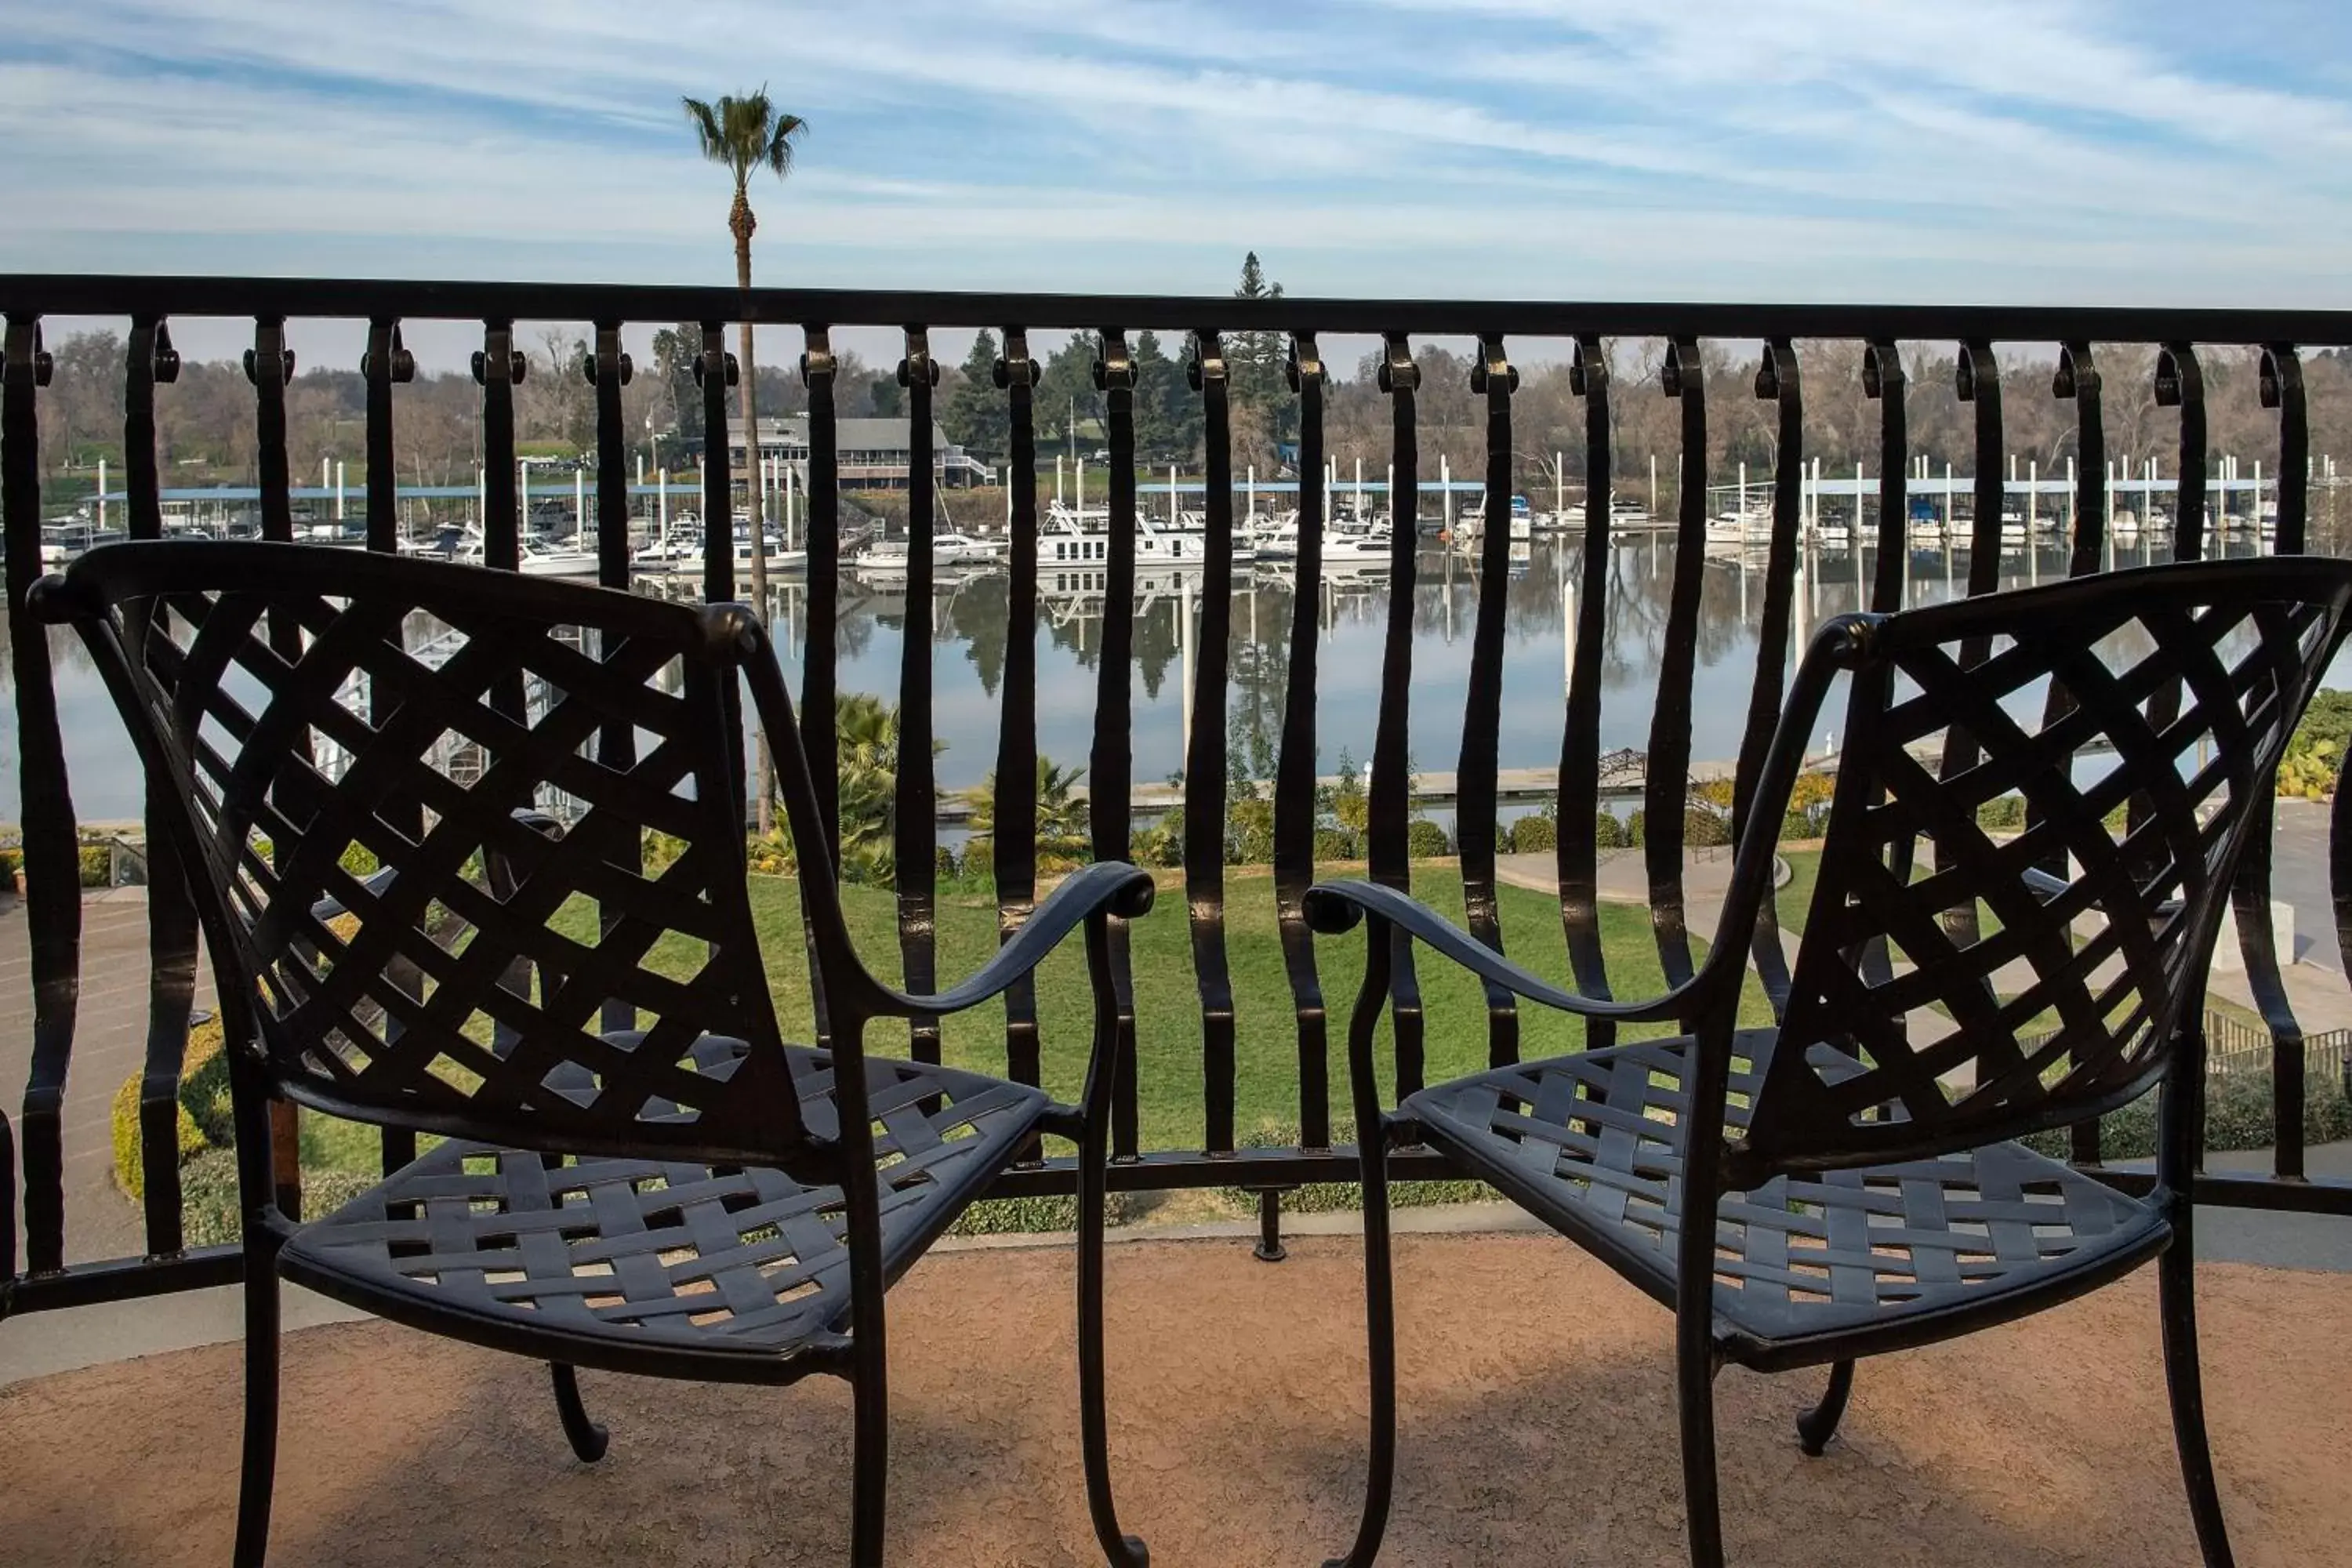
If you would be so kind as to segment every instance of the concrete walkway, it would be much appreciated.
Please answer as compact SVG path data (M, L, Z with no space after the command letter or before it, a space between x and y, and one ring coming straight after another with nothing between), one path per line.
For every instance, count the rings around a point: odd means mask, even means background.
M137 1255L145 1247L142 1219L113 1178L110 1114L112 1100L122 1080L143 1068L150 969L146 889L125 888L89 893L84 897L80 993L62 1119L66 1259L69 1264ZM21 900L0 896L0 1100L14 1124L20 1112L30 1067L33 1003L26 914ZM211 972L200 951L196 1006L208 1009L215 1005Z

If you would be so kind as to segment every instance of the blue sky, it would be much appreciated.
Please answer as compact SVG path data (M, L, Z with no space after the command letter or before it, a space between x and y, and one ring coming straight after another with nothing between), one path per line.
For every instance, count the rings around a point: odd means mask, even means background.
M2352 5L2320 0L1440 0L1133 5L1097 0L870 0L863 5L440 0L358 5L276 0L0 0L0 268L323 273L716 282L730 279L724 175L693 160L677 98L766 84L814 126L792 182L756 189L761 282L1221 292L1251 247L1293 292L1350 295L2167 302L2352 306Z

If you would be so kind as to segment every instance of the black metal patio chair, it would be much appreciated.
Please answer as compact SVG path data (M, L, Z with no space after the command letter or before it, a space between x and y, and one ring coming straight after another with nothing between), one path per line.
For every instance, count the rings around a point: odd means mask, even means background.
M887 1466L884 1292L1041 1131L1074 1139L1081 1153L1080 1378L1090 1508L1113 1562L1146 1561L1116 1529L1103 1452L1101 1224L1118 998L1105 922L1149 909L1151 880L1125 864L1097 864L1066 879L975 977L929 996L899 994L861 966L843 920L792 707L757 616L740 605L696 608L471 568L286 544L165 542L98 548L35 590L42 616L78 626L123 715L169 816L212 949L230 1051L245 1241L247 1412L236 1563L258 1565L266 1552L278 1424L279 1277L412 1327L548 1361L563 1431L583 1461L601 1458L607 1437L585 1413L573 1368L779 1385L824 1372L853 1384L852 1561L882 1563ZM995 996L1083 923L1097 1016L1081 1104L970 1071L866 1054L870 1022L953 1014ZM747 887L738 683L744 679L774 745L828 1049L786 1044L779 1029ZM304 1225L278 1209L269 1108L277 1100L445 1141L340 1210ZM558 791L572 809L567 833L540 813ZM480 763L470 783L447 763L459 752Z
M1362 882L1327 883L1307 894L1308 917L1326 933L1368 925L1366 974L1349 1037L1364 1184L1372 1413L1370 1479L1349 1568L1371 1563L1385 1531L1394 1454L1394 1358L1385 1150L1425 1142L1507 1194L1675 1312L1681 1442L1692 1562L1721 1564L1712 1384L1726 1362L1769 1372L1829 1363L1827 1393L1797 1424L1804 1450L1819 1455L1843 1415L1855 1359L1959 1336L2071 1300L2158 1258L2162 1339L2176 1439L2205 1563L2231 1561L2204 1430L2193 1297L2190 1185L2199 1162L2204 982L2239 853L2310 691L2344 636L2352 562L2287 558L2137 570L1885 616L1848 616L1824 625L1801 667L1739 837L1727 900L1706 961L1688 984L1651 1002L1606 1002L1559 989L1485 946L1402 891ZM1374 1077L1373 1039L1401 939L1417 939L1519 998L1600 1021L1676 1023L1685 1033L1502 1068L1421 1090L1384 1114ZM1849 713L1818 880L1779 1026L1742 1029L1737 1018L1750 936L1771 882L1775 841L1815 716L1843 673ZM2131 1196L2017 1142L2119 1109L2161 1083L2159 1152L2152 1191ZM1986 832L1979 807L2021 795L2027 826L2013 837Z

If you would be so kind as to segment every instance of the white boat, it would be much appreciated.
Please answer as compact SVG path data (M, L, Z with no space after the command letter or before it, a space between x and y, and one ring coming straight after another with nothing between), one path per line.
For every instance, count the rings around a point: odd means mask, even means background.
M1258 560L1267 562L1297 560L1299 548L1299 533L1296 509L1278 515L1253 516L1243 524L1242 531Z
M575 535L573 541L559 543L540 540L524 540L520 552L519 568L524 575L570 578L596 576L599 569L596 541L593 535Z
M1002 559L1004 543L949 530L936 532L932 537L930 557L935 564L988 564ZM877 575L904 575L909 568L909 542L904 539L882 539L869 543L851 563L861 573Z
M1084 565L1108 562L1111 536L1107 527L1088 527L1089 516L1050 502L1038 543L1041 566ZM1139 566L1161 565L1182 568L1205 567L1208 558L1208 536L1203 532L1170 530L1146 517L1137 517L1134 556ZM1234 564L1247 563L1258 558L1255 544L1245 532L1236 529L1230 558Z
M1612 529L1623 528L1648 529L1654 525L1654 518L1648 508L1630 496L1612 493L1609 504L1609 521Z
M2027 536L2027 529L2021 514L2010 510L2004 510L2000 515L2000 535L2004 543L2022 543Z
M1386 521L1377 521L1360 531L1332 532L1322 541L1321 559L1325 570L1358 570L1386 569L1392 560L1393 532Z
M656 574L692 570L703 560L703 542L698 531L682 532L674 528L672 531L650 541L632 553L631 562L633 571Z
M1761 548L1769 545L1772 525L1769 514L1750 510L1747 512L1727 511L1708 520L1706 525L1706 539L1708 546L1732 546L1741 548Z

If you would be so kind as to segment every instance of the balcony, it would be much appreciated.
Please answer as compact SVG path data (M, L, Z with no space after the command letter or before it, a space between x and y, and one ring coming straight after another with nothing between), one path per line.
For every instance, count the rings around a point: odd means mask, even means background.
M125 330L123 516L134 538L163 533L154 420L177 373L173 321L247 320L262 534L292 537L289 319L364 322L366 549L402 546L403 321L477 321L486 572L521 565L513 349L519 323L582 323L593 340L597 460L583 484L604 585L677 594L674 579L633 580L625 344L636 323L703 322L705 427L726 427L731 323L749 318L803 354L809 395L808 561L776 574L766 606L804 713L886 689L898 710L887 862L850 898L869 961L894 946L910 984L966 968L1072 858L1156 860L1167 898L1126 936L1137 990L1109 1174L1130 1219L1110 1265L1113 1452L1135 1527L1168 1563L1313 1562L1344 1543L1360 1487L1363 1350L1358 1247L1327 1199L1358 1170L1332 1068L1355 963L1300 919L1298 897L1319 872L1359 864L1413 885L1552 976L1644 995L1703 955L1726 872L1706 823L1742 812L1804 627L1830 615L2200 553L2335 552L2333 467L2315 460L2303 355L2352 341L2352 316L2316 312L1368 302L0 277L7 330L0 440L26 897L6 915L0 1068L12 1153L0 1221L0 1368L82 1368L0 1389L0 1535L29 1563L217 1561L235 1501L236 1349L205 1344L241 1257L207 1233L173 1138L197 945L160 891L82 892L73 853L85 810L125 782L71 731L89 688L23 604L42 561L43 318L102 318ZM457 1516L496 1498L530 1552L682 1562L838 1560L849 1403L831 1385L768 1393L589 1379L620 1464L572 1466L528 1366L365 1323L330 1322L290 1338L277 1552L284 1562L464 1560ZM1874 1361L1840 1447L1805 1461L1787 1428L1812 1388L1733 1372L1721 1385L1726 1514L1736 1562L2185 1562L2195 1549L2166 1431L2151 1280L2139 1279L1976 1342ZM1675 1561L1680 1552L1670 1320L1596 1265L1496 1207L1428 1206L1401 1247L1404 1446L1389 1562ZM2279 939L2273 900L2326 930L2323 864L2352 844L2334 808L2294 803L2252 856L2218 998L2212 1105L2263 1099L2258 1130L2200 1176L2209 1394L2225 1500L2246 1562L2327 1561L2352 1521L2332 1465L2349 1434L2327 1326L2350 1304L2352 1189L2341 1147L2343 972ZM956 1244L894 1293L894 1562L1091 1561L1073 1439L1070 1253L1050 1237ZM1015 487L1003 562L969 571L930 559L936 331L1000 331L1009 473L1037 471L1033 382L1047 332L1095 333L1109 455L1101 581L1061 605L1038 566L1039 494ZM845 328L903 331L912 536L903 576L878 581L841 560L830 343ZM1186 331L1202 415L1205 552L1150 563L1127 334ZM1387 1072L1401 1087L1607 1038L1501 1003L1430 963L1395 982ZM1051 977L982 1020L916 1028L906 1049L1066 1089L1081 1026ZM1297 513L1292 556L1244 557L1258 479L1236 480L1233 399L1243 363L1296 437L1295 477L1264 485ZM2011 487L2003 400L2063 405L2072 475L2058 489ZM2143 363L2163 426L2162 485L2110 441L2101 365ZM1611 406L1666 397L1675 407L1656 515L1616 436ZM2088 1124L2063 1136L2077 1167L2128 1191L2150 1185L2146 1163ZM1549 524L1514 540L1506 507L1568 417ZM2210 437L2225 390L2242 428L2259 414L2269 481L2234 479ZM986 864L955 847L954 770L993 776ZM990 1195L1059 1199L1075 1189L1074 1159L1053 1142ZM120 1195L108 1111L133 1073L142 1201ZM1920 476L1913 413L1960 429L1966 482ZM1872 478L1819 472L1820 407L1843 412ZM1769 453L1722 530L1727 427ZM717 600L750 591L716 531L688 591ZM1788 984L1784 948L1759 943L1748 1007L1768 1022ZM810 731L826 812L853 827L831 726ZM1084 757L1079 828L1024 781ZM286 1108L278 1178L299 1205L312 1136ZM1519 404L1522 372L1551 363L1573 401L1541 416ZM1778 924L1800 929L1811 850L1791 833ZM1383 443L1350 486L1339 447L1369 412ZM1394 1162L1405 1183L1460 1181L1441 1154L1418 1148ZM700 474L706 516L730 515L733 479L715 454ZM1451 472L1484 472L1481 527L1465 527ZM954 637L983 676L975 700L935 645ZM782 1010L816 1021L780 942ZM1385 506L1389 544L1341 562ZM1235 749L1232 714L1267 709Z

